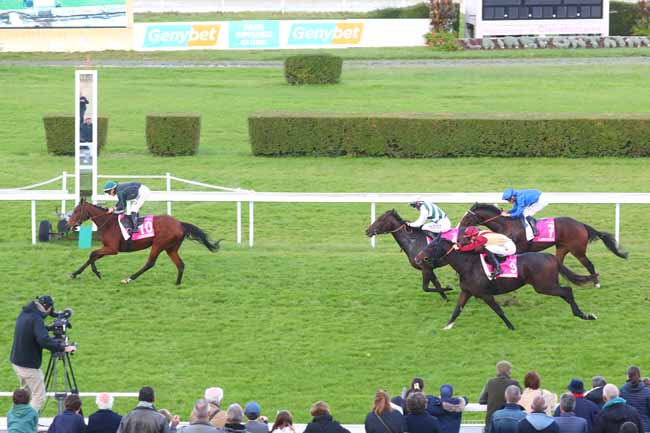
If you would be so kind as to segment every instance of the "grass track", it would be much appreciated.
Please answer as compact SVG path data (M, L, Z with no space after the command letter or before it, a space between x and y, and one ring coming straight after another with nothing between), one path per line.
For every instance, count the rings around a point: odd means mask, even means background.
M370 214L367 205L256 205L256 248L236 247L233 204L175 204L175 215L225 239L223 251L213 256L201 246L188 241L180 251L188 267L182 288L174 288L175 268L164 255L154 269L128 288L117 281L143 264L146 252L107 258L97 264L105 277L101 282L89 273L72 282L65 276L84 261L87 254L65 243L30 245L28 235L29 204L3 202L0 217L0 273L3 277L0 308L0 345L8 356L15 317L24 300L43 292L52 292L59 307L74 307L72 336L81 346L74 362L83 390L133 390L148 383L159 389L160 405L187 415L192 402L205 386L218 384L226 390L225 402L258 400L267 415L288 407L304 423L310 403L322 397L331 404L334 415L345 422L361 423L377 387L396 393L415 375L423 376L430 391L448 381L474 401L497 360L508 358L514 363L514 375L521 380L528 369L538 369L545 387L560 393L571 377L604 374L610 382L622 384L626 367L635 362L647 371L650 358L643 348L643 336L649 325L650 290L644 271L650 257L647 230L638 230L650 224L646 206L622 206L622 241L632 255L627 263L613 256L598 242L590 247L590 256L602 276L603 289L576 288L576 298L583 310L599 315L597 322L575 320L564 301L536 294L527 286L504 311L519 330L510 333L484 304L471 300L452 332L441 332L454 306L419 290L419 279L390 238L378 238L378 248L371 249L363 232ZM265 191L494 191L506 185L537 186L547 191L646 191L650 178L647 159L469 159L406 160L357 158L252 158L247 141L246 118L251 111L272 109L305 111L610 112L648 112L650 107L646 82L647 68L620 65L591 67L456 68L447 71L382 69L346 71L341 86L287 87L277 70L131 70L105 69L100 71L100 113L110 116L109 143L100 163L102 173L160 174L169 171L181 177ZM1 188L36 182L73 168L71 158L49 157L44 150L41 116L45 112L72 109L73 70L45 68L1 68L0 82L13 82L20 76L20 86L8 86L0 109ZM143 118L148 111L185 111L203 112L202 144L198 157L165 159L145 154ZM613 230L613 206L551 205L544 215L570 215L603 230ZM17 384L9 363L0 363L0 389L11 389ZM466 207L444 206L455 222ZM441 270L440 279L458 286L452 271ZM38 204L39 216L47 216L54 204ZM415 216L404 204L397 209L406 217ZM124 412L134 403L122 400L117 408ZM146 209L162 213L164 205L150 204ZM585 273L572 258L570 268Z

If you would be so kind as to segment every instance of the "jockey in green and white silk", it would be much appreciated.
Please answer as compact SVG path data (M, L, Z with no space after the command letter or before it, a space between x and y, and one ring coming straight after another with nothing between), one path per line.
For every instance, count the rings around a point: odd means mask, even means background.
M445 212L431 201L424 200L422 197L418 197L415 201L409 204L420 212L419 218L415 221L408 223L410 227L420 228L423 231L432 233L434 238L436 235L451 229L451 223Z
M104 192L112 196L116 196L118 201L115 207L109 209L109 212L117 214L123 213L128 217L123 220L125 228L130 235L137 230L138 222L138 212L148 197L150 192L148 187L138 182L131 182L119 184L113 181L107 181L104 186Z

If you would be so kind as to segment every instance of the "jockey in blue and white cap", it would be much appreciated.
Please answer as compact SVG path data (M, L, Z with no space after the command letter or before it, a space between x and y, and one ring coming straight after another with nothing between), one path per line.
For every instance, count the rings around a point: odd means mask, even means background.
M418 196L416 200L409 204L420 212L419 218L415 221L408 223L410 227L420 228L423 231L432 233L431 237L435 238L439 234L451 229L451 223L445 212L431 201L425 200L422 196Z
M524 228L526 221L530 226L535 237L539 234L536 227L536 220L532 216L548 205L541 191L533 189L523 190L518 191L512 188L507 188L502 195L502 199L514 205L510 211L502 212L503 216L514 218L520 218L524 220Z

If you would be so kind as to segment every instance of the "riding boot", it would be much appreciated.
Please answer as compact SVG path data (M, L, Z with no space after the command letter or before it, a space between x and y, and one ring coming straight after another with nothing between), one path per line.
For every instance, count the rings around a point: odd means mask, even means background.
M525 217L530 226L531 226L532 232L534 236L538 236L540 234L539 233L536 226L536 221L534 217L532 216L528 216L526 217Z
M422 230L425 234L427 236L431 238L432 240L432 242L437 240L438 239L440 235L439 233L435 233L427 230Z
M133 233L137 232L138 228L138 222L139 216L137 212L132 212L131 216L130 214L132 226L132 233Z
M492 265L492 269L491 278L494 279L499 276L502 272L501 267L501 265L496 255L492 252L488 250L485 250L486 252L487 257Z

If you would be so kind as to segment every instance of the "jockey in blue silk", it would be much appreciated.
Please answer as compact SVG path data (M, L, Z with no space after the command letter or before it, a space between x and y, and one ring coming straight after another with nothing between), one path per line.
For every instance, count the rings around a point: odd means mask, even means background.
M429 232L431 237L434 238L441 233L451 229L451 222L443 210L430 201L425 200L421 195L415 201L410 203L410 206L416 208L420 213L419 219L407 224L411 227L419 228L425 232Z
M127 217L123 219L122 223L130 236L137 231L138 223L138 213L140 209L149 195L150 191L148 187L138 182L118 183L114 181L107 181L104 186L104 192L112 196L116 196L118 201L115 207L109 208L108 212L118 214L124 213Z
M539 235L536 226L536 220L532 216L548 205L543 195L539 190L531 189L518 191L508 187L503 194L502 199L514 205L510 211L502 212L503 216L525 220L524 225L528 222L532 230L534 237Z

